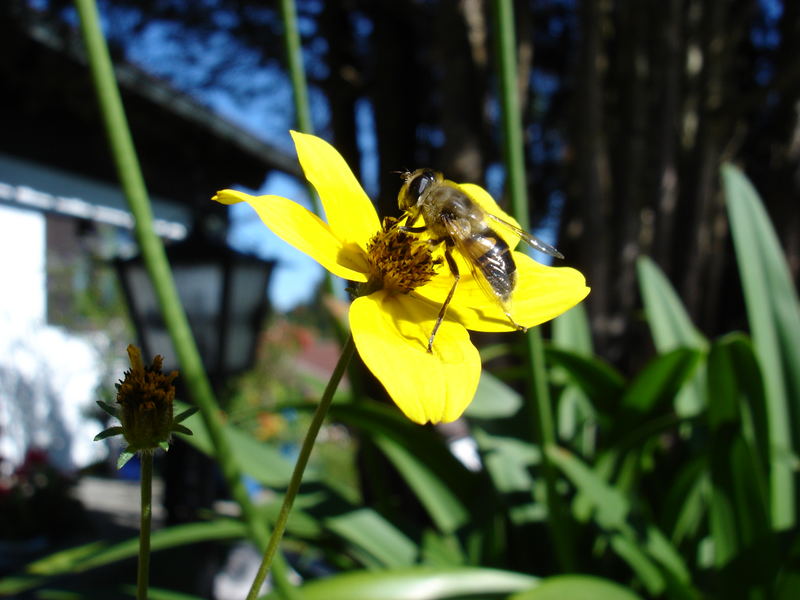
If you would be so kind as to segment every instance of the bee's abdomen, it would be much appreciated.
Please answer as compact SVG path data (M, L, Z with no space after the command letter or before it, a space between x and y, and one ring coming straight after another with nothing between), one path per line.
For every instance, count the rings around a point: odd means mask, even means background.
M489 228L473 237L471 243L481 246L482 252L475 254L475 262L496 295L505 302L509 300L514 289L516 281L516 267L511 250L504 240Z

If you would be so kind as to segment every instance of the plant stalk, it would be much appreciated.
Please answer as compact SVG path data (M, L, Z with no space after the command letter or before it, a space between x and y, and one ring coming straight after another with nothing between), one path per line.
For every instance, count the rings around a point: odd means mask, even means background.
M315 411L302 445L277 519L274 528L257 573L246 600L255 600L262 585L269 571L284 533L293 504L299 490L303 475L321 427L327 414L335 392L352 358L355 347L352 336L349 336L342 350L340 357Z
M107 45L100 26L99 16L95 0L75 0L93 81L121 186L135 221L134 231L165 322L178 357L182 378L204 421L230 492L239 505L252 538L262 547L269 535L267 527L256 513L245 487L239 466L224 432L216 400L178 295L163 245L153 229L153 218L151 206L123 107ZM281 556L275 563L275 581L278 588L290 593L291 585L288 581L286 564Z
M517 83L516 48L512 0L496 0L490 3L493 11L500 89L504 155L512 213L523 229L528 229L529 223L522 130ZM558 500L556 488L556 472L545 449L555 443L556 437L544 358L542 337L538 328L533 328L526 336L525 359L528 366L527 391L533 405L529 409L531 428L542 449L541 467L545 482L549 526L560 565L563 571L573 571L575 565L574 554L566 517Z
M140 474L140 524L139 547L137 575L137 600L147 600L148 593L149 573L150 543L151 518L152 514L152 497L153 449L140 452L141 469Z

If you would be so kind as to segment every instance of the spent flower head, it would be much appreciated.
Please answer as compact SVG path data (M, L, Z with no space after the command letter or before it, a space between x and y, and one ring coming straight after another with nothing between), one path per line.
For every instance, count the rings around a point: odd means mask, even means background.
M163 357L156 355L149 366L144 364L139 348L130 344L127 349L131 367L117 385L116 406L111 406L98 400L98 405L104 410L120 420L121 426L112 427L95 436L95 441L121 434L125 439L128 445L120 457L119 468L138 451L151 452L160 447L167 451L172 432L178 432L191 435L191 431L180 423L197 410L192 408L175 417L173 412L175 395L174 381L178 375L177 370L166 374L162 370Z
M294 201L275 195L254 196L235 190L220 190L213 199L223 204L248 203L275 234L313 258L333 274L355 283L356 296L349 310L350 331L361 358L407 417L418 423L453 421L459 417L474 397L481 371L480 357L467 331L515 331L500 305L487 296L467 265L462 265L461 278L429 352L428 343L442 305L453 286L454 278L449 268L442 268L442 248L429 243L427 238L399 227L396 220L386 218L382 226L371 202L342 157L331 145L316 136L291 132L302 168L322 200L327 222ZM522 253L512 252L518 273L513 313L515 323L529 328L551 319L575 305L589 293L583 275L575 269L543 266ZM514 222L481 187L467 184L459 187L488 212Z

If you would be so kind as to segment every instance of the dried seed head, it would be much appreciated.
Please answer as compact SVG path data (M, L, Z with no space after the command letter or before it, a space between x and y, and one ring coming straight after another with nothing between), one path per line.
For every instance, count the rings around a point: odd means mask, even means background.
M163 358L158 354L149 367L143 364L140 349L130 344L127 349L132 369L125 372L123 380L117 385L117 403L121 405L119 416L124 436L132 451L154 449L162 442L168 441L173 427L173 403L175 396L174 380L178 374L176 370L168 374L161 372Z

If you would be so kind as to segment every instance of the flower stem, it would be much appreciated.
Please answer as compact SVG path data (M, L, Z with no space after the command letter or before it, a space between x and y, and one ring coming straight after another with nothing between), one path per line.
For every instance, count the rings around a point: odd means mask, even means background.
M139 549L137 575L137 600L146 600L148 593L150 546L150 538L152 507L152 489L153 457L154 451L147 450L140 453L141 468L140 473L140 490L141 494L140 509L140 524Z
M95 0L75 0L93 81L120 182L131 212L135 219L135 234L162 313L180 364L181 374L191 397L199 409L230 492L240 507L251 537L261 546L267 540L269 532L254 507L245 488L239 465L224 431L219 414L219 408L178 295L163 245L153 229L153 215L148 195L115 78L108 48L101 29ZM282 557L277 557L274 570L276 587L288 594L292 590L287 576L288 568Z
M517 80L516 49L512 0L497 0L491 3L494 20L500 81L501 111L504 136L504 155L513 215L524 229L528 229L528 207ZM526 360L529 367L528 386L528 397L532 399L531 415L532 429L542 450L555 443L555 430L543 354L543 344L540 332L537 328L529 331L525 348ZM571 538L568 529L568 522L558 499L556 488L556 473L547 453L543 451L541 465L545 483L549 526L558 559L563 571L572 571L575 564Z
M350 362L354 352L355 346L351 335L347 339L341 353L340 357L316 409L301 447L278 517L258 571L247 596L247 600L255 600L270 568L285 530L292 506L302 481L303 475L320 429L325 418L338 385Z

